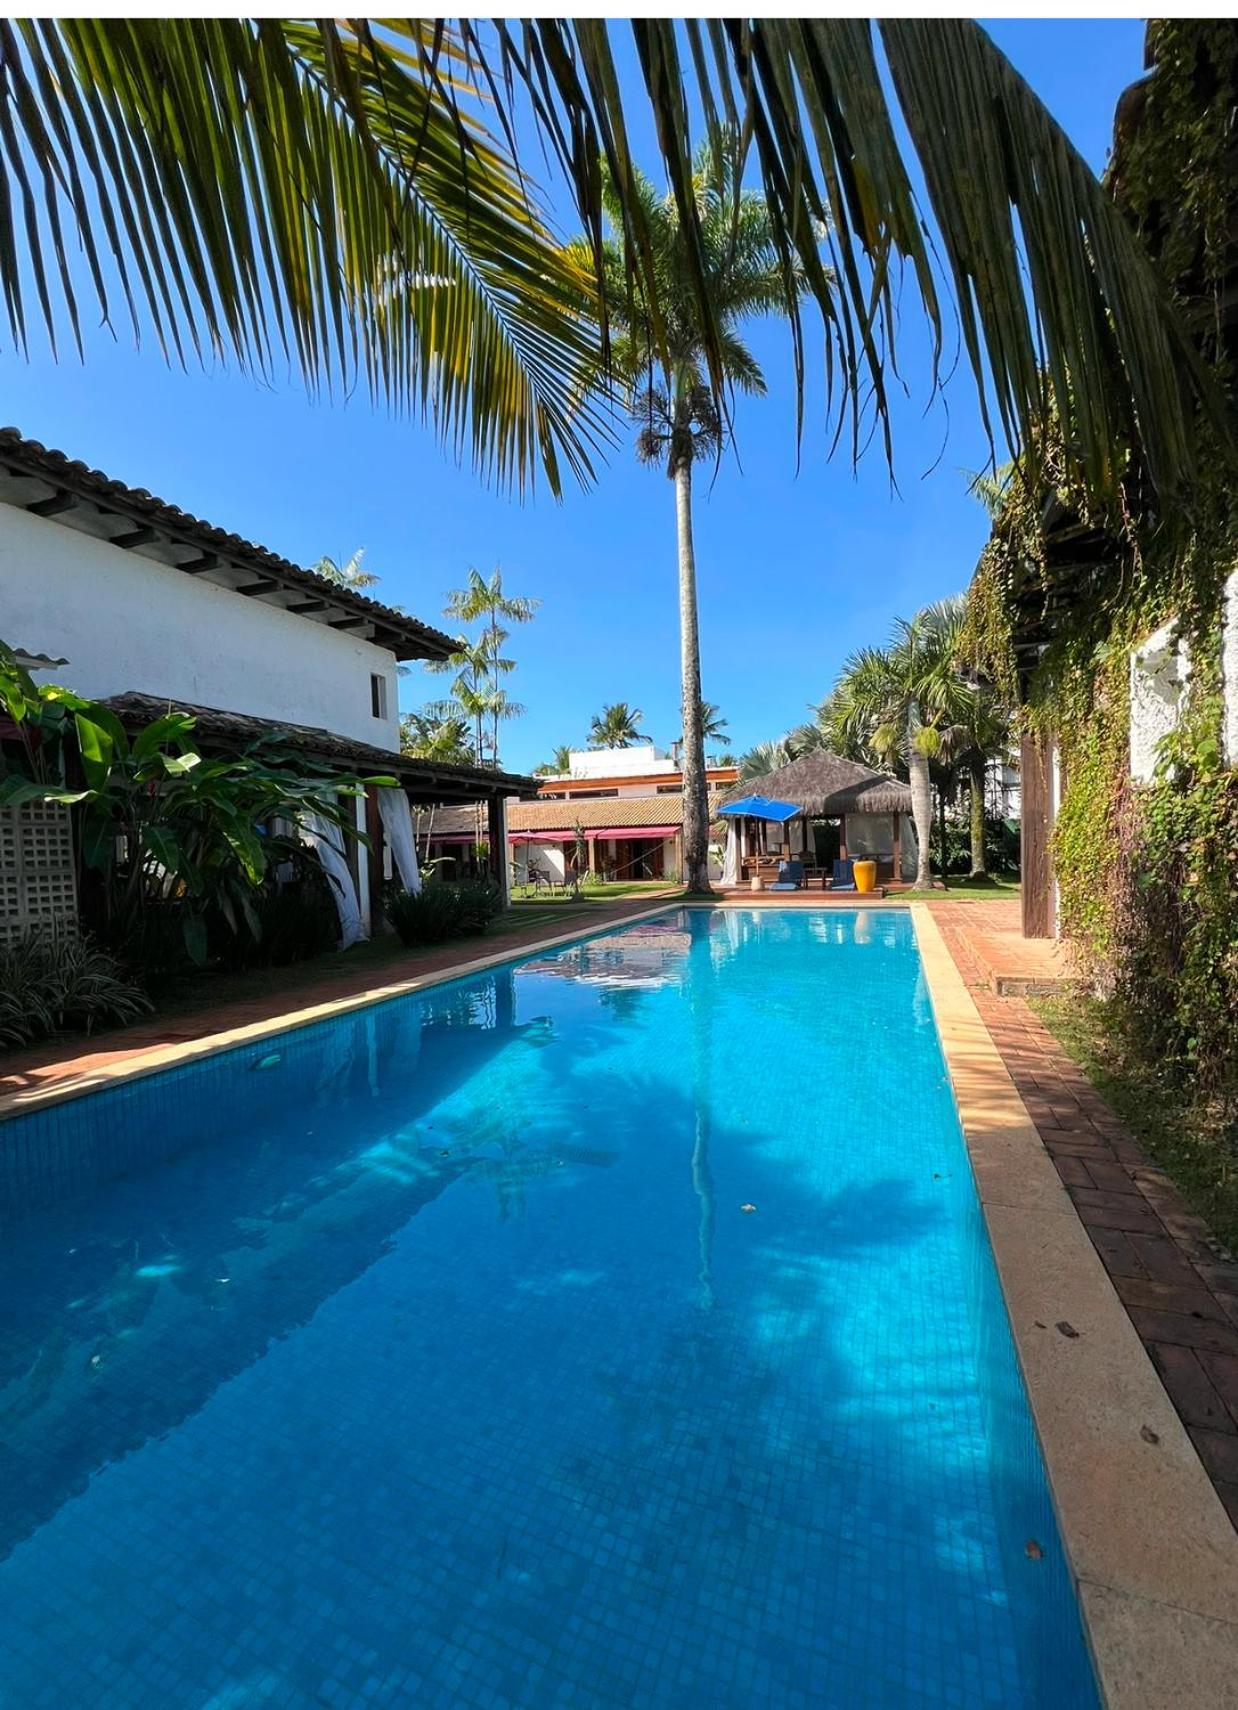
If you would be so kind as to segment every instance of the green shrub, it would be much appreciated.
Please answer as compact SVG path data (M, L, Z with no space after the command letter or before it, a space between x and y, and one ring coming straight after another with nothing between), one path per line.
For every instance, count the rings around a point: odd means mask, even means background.
M432 879L424 884L419 896L403 891L390 898L387 907L388 918L404 945L412 946L440 943L455 937L481 934L500 910L502 902L500 886L492 879L469 880L457 882Z
M32 933L16 945L0 950L0 1048L14 1048L68 1030L90 1031L97 1025L127 1025L152 1007L145 991L128 980L116 959L90 938L58 933Z
M210 918L210 953L229 968L280 967L328 953L339 943L339 915L327 881L316 861L305 861L292 879L280 885L269 880L253 899L254 930L237 933L222 916Z

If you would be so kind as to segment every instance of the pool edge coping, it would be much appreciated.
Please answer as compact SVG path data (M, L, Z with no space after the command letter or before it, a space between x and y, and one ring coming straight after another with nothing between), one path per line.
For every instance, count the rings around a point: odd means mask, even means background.
M43 1085L0 1095L0 1132L6 1122L124 1084L218 1055L262 1040L474 974L551 949L624 928L683 906L678 900L658 902L647 909L590 927L575 929L456 963L447 967L287 1011L237 1027L205 1034L197 1039L155 1047L118 1062L107 1064Z
M1238 1651L1238 1536L1100 1260L926 902L908 903L922 968L1030 1406L1098 1685L1107 1710L1165 1710L1169 1705L1230 1703Z

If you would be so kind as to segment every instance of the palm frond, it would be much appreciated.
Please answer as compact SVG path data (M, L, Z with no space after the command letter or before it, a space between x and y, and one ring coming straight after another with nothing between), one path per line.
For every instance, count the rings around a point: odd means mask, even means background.
M32 293L53 344L65 317L79 345L80 293L89 290L109 325L120 308L134 334L151 333L172 358L227 354L263 373L282 355L296 363L311 387L364 383L374 396L430 418L444 442L500 484L525 487L540 468L557 492L566 469L585 480L606 430L577 383L578 370L594 361L597 334L579 308L583 282L532 206L526 181L478 122L479 103L462 80L459 44L438 24L226 19L29 19L0 24L0 288L13 342L27 345ZM71 251L79 243L86 275Z
M599 20L492 21L495 40L467 21L460 26L469 52L505 106L518 88L530 94L539 127L570 179L603 296L602 313L622 320L625 301L604 280L604 216L610 206L622 238L627 292L639 294L650 320L656 352L666 362L670 343L656 244L657 220L634 175L629 127L648 107L683 232L681 279L696 301L708 379L718 397L725 395L724 319L708 290L707 246L694 169L692 110L738 139L733 174L751 157L760 179L802 393L802 296L813 300L826 333L826 378L837 432L849 431L854 456L866 441L870 410L891 456L887 378L896 365L895 277L909 277L920 299L940 364L947 331L945 297L954 297L963 347L990 434L1030 453L1050 405L1065 426L1067 444L1095 496L1114 495L1130 444L1137 444L1162 495L1184 488L1193 476L1190 424L1201 406L1233 446L1233 428L1144 252L1077 150L982 29L969 21L738 17L706 20L638 19L630 23L644 86L638 97L620 91L610 26ZM900 148L898 126L905 127L925 180L928 207L920 208ZM603 202L599 156L616 186L612 203ZM888 100L877 41L896 97Z

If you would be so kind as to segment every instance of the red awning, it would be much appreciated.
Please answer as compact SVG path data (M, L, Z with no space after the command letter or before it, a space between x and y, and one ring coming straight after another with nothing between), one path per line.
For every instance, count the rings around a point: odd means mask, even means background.
M575 831L559 830L543 830L541 831L508 831L508 841L512 843L546 843L575 841Z

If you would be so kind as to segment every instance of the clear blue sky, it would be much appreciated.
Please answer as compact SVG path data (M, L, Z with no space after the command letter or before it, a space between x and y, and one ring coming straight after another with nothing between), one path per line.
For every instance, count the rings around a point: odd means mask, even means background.
M678 733L678 657L673 498L669 481L619 451L593 491L521 502L487 492L469 471L449 464L425 428L390 416L364 399L311 404L294 378L272 388L230 372L170 371L151 343L136 353L101 333L88 338L85 366L34 350L28 363L0 349L4 423L303 563L365 547L367 567L383 576L376 593L431 621L471 563L486 571L501 562L509 588L544 601L536 621L514 641L520 668L511 690L529 709L503 740L506 764L531 768L559 742L583 743L592 711L620 698L644 709L648 733L664 745ZM811 416L797 474L789 344L778 326L753 328L752 342L767 371L769 398L742 406L738 417L740 468L728 459L711 490L702 482L697 511L704 694L721 705L737 752L802 720L852 648L884 637L893 618L965 586L985 535L985 522L959 471L980 467L987 456L969 380L960 374L948 390L949 420L940 408L925 418L916 382L925 344L914 303L906 301L903 336L913 397L896 419L897 496L877 449L855 475L845 454L826 462L819 414ZM1106 159L1116 98L1142 70L1142 22L1049 20L992 24L994 36L1098 170ZM414 668L401 697L410 706L441 693L443 683Z

